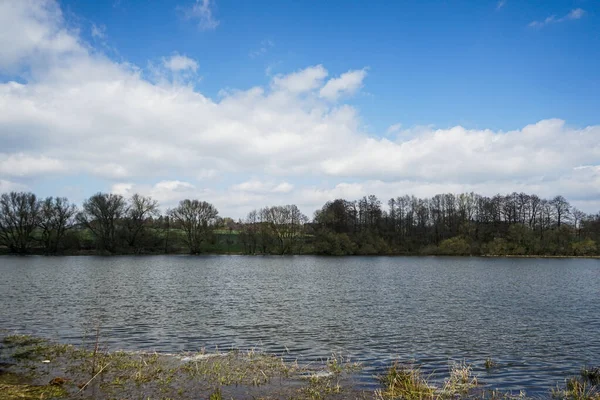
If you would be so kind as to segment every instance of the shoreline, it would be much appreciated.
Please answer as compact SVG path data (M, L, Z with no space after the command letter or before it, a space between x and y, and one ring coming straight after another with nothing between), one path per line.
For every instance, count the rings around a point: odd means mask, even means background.
M283 257L310 256L330 258L355 257L418 257L422 258L429 257L475 258L522 258L545 259L600 259L600 255L589 255L585 256L567 255L508 255L492 254L470 255L430 254L359 254L337 255L328 255L312 253L284 254L250 254L239 252L211 252L192 254L183 252L179 253L119 253L97 254L89 252L74 253L56 254L32 253L24 254L5 252L0 252L0 256L27 257L31 256L54 257L115 257L122 256L141 257L164 256L187 256L191 257L214 256L239 256L262 257Z
M412 398L436 400L463 399L526 399L525 393L511 393L483 387L479 377L472 372L471 366L463 362L451 364L443 382L433 383L420 370L418 364L393 362L383 374L374 378L379 389L361 389L354 378L363 366L336 354L321 363L302 365L284 360L283 356L250 350L238 350L190 353L173 353L105 351L99 332L86 344L79 346L67 345L28 335L9 334L0 330L0 400L31 398L57 399L168 398L188 399L203 398L214 400L230 399L293 399L297 400L358 399L390 400ZM567 399L600 400L600 368L582 368L579 376L565 377L565 387L548 388L548 398ZM484 361L487 370L499 367L489 358Z
M237 350L191 353L187 352L173 353L104 351L99 333L86 345L76 346L57 343L27 335L4 335L0 334L0 400L23 398L90 399L135 398L153 399L158 398L196 399L201 398L216 400L228 399L285 398L303 400L355 398L360 399L373 398L370 392L354 388L353 375L361 366L336 354L319 365L300 365L296 362L285 361L281 356L251 350L245 351Z

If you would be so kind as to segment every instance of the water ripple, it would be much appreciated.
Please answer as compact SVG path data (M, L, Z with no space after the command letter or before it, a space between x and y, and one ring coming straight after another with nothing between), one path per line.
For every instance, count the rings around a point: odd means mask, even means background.
M304 362L323 361L335 351L366 365L357 380L364 387L376 387L375 375L383 373L392 361L416 362L433 379L444 380L451 362L469 361L485 387L542 394L584 365L600 365L600 260L361 257L331 258L315 257L157 256L149 257L0 257L0 328L36 334L79 345L92 336L97 324L101 326L103 344L113 349L166 351L171 352L218 348L258 348ZM486 371L483 362L489 356L499 365Z

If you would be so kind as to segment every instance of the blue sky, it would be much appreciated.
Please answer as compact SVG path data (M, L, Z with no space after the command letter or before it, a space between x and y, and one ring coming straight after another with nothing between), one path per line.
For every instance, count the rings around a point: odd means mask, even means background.
M596 124L600 107L600 23L598 17L600 3L593 1L546 1L542 2L506 1L402 1L394 2L338 1L316 2L288 1L217 1L211 5L217 26L208 30L198 29L198 20L185 18L185 8L193 6L193 1L182 2L177 5L171 1L137 1L129 0L92 2L79 0L61 1L65 10L73 14L73 19L83 18L82 29L91 23L104 27L107 44L117 51L112 55L143 67L148 60L154 60L176 51L197 59L202 78L197 87L211 97L224 87L245 88L268 81L265 71L269 68L274 73L290 72L308 65L323 64L334 74L368 66L370 75L364 93L351 101L359 106L365 122L375 134L380 134L388 126L398 122L408 126L433 124L442 127L460 124L467 127L509 130L546 118L561 118L578 125ZM540 28L529 27L531 21L541 21L553 15L558 19L579 8L586 11L580 19L548 24Z
M267 205L296 203L309 215L326 201L339 197L353 198L372 193L384 198L406 194L428 196L443 192L475 191L486 195L516 191L536 192L543 196L565 195L577 206L589 212L600 210L600 2L588 0L543 1L449 1L345 2L192 0L168 1L7 0L0 5L0 104L6 110L0 118L0 191L31 190L43 195L65 195L77 203L99 190L130 195L136 191L157 198L166 209L187 196L214 202L223 215L243 217L250 209Z

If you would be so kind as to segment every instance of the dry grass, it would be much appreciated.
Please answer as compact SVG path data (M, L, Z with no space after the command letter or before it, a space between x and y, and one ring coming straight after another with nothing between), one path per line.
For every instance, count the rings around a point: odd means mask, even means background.
M428 384L427 380L422 375L421 371L417 368L400 364L396 362L388 370L386 374L380 377L380 381L384 388L376 392L376 396L382 399L434 399L436 394L436 389Z
M477 387L478 383L477 378L473 376L471 367L464 362L455 364L450 367L450 377L445 381L442 393L453 395L460 394L465 394Z
M595 370L591 370L583 369L580 377L575 377L571 378L566 381L566 386L564 389L558 388L554 389L551 393L553 398L564 400L600 400L600 389L598 386L598 375L594 374Z
M0 339L3 345L1 357L5 357L12 362L10 369L20 379L10 384L2 382L0 400L19 398L34 398L27 393L36 393L35 398L85 398L93 393L93 399L130 398L258 398L290 398L302 400L359 398L345 380L350 372L359 369L358 363L351 363L347 358L335 354L322 363L302 367L296 362L288 362L277 356L256 351L231 351L224 353L203 353L174 355L153 353L109 352L100 345L99 335L97 331L87 347L66 346L23 335L10 335ZM47 385L51 380L56 384Z
M296 372L298 367L293 364L287 364L280 358L270 355L253 351L245 353L235 351L210 357L197 358L197 360L187 362L180 369L193 378L201 378L211 384L224 386L233 385L245 385L260 386L268 383L275 377L287 377Z
M122 398L204 398L217 400L235 398L318 400L329 399L369 399L389 400L396 399L419 400L478 399L503 400L524 399L525 395L486 390L481 387L470 366L464 362L450 365L446 379L433 381L430 376L425 376L417 366L395 362L379 380L382 386L379 390L367 392L356 391L348 377L362 367L339 354L334 354L317 365L301 366L296 362L288 362L277 356L256 351L231 351L224 353L204 353L173 355L152 353L110 352L100 348L98 334L87 349L52 343L45 340L23 335L9 335L2 338L2 353L16 363L18 374L0 374L0 400L31 398L71 398L100 393L99 399ZM600 368L583 368L579 376L567 380L564 387L552 390L550 394L556 399L573 400L600 400ZM487 368L496 364L488 358L483 365ZM29 381L37 377L37 381Z

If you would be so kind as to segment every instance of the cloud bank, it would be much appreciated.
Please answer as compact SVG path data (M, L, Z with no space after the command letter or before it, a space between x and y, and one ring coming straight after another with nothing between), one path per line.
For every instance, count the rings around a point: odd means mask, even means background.
M140 67L110 59L67 27L61 10L54 1L21 0L0 2L0 74L13 77L0 83L0 190L35 189L42 182L57 182L54 194L64 194L64 181L89 178L107 183L105 187L85 187L85 197L104 189L128 195L137 192L154 196L166 208L187 197L213 202L223 215L240 217L253 208L269 205L295 203L309 215L326 201L339 197L353 199L372 192L384 199L404 194L428 196L443 192L475 191L484 194L525 191L547 196L562 194L587 211L597 211L600 207L600 126L572 127L560 119L542 120L513 131L474 130L458 126L440 130L432 127L406 128L397 123L385 132L368 132L357 109L343 101L360 91L368 77L365 67L332 76L324 65L316 65L272 77L269 85L223 91L215 100L179 79L157 79ZM160 71L174 73L202 73L197 61L175 52L163 58ZM196 2L199 8L210 2Z

